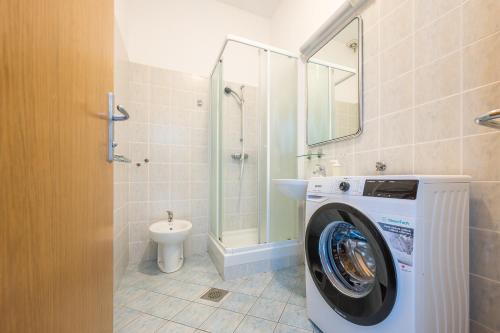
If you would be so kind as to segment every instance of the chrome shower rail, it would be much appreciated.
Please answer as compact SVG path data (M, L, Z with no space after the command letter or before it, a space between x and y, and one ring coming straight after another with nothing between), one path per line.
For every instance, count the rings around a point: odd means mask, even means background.
M221 59L225 49L229 41L235 42L246 45L251 46L283 55L293 58L298 59L300 55L286 50L274 47L273 46L258 42L234 35L228 34L219 53L216 61L209 75L212 76L218 64Z

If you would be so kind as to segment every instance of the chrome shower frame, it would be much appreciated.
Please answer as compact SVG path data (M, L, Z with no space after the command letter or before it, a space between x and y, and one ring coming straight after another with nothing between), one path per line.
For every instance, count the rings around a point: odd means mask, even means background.
M266 68L270 69L271 61L271 53L283 55L295 59L300 60L300 54L294 53L262 43L234 35L227 35L208 78L212 78L218 66L222 61L223 54L229 42L233 42L257 48L266 52ZM271 159L270 153L270 149L266 149L266 168L266 234L265 243L270 243L270 219L271 215L270 206L270 197L271 177L270 173L271 167L270 163ZM267 70L265 80L267 89L266 104L266 136L268 140L271 136L270 115L271 106L270 89L271 75L270 70ZM219 194L221 190L219 182L215 182L217 187L216 192L216 200L217 204L216 215L216 225L215 236L209 227L209 233L213 235L215 239L219 242L221 246L224 246L219 238L221 234L221 219L220 212L218 208L220 199ZM262 219L261 216L261 200L258 200L258 244L264 243L261 236ZM215 158L219 161L219 156L211 156L212 152L210 148L209 160ZM213 112L210 112L210 123L212 123ZM260 163L258 169L258 174L261 174ZM261 194L260 188L258 194L259 198ZM214 139L211 135L210 142ZM219 149L216 154L220 154ZM244 154L242 158L247 158ZM258 187L261 186L259 181ZM221 167L217 164L217 168Z

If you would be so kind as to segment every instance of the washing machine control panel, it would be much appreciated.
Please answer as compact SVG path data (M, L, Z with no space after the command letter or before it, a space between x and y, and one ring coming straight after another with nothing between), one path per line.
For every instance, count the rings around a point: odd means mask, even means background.
M381 178L365 176L349 176L345 177L339 176L334 177L315 177L310 179L308 185L307 192L312 195L330 194L373 197L396 199L416 200L419 184L419 180L410 178L402 179L395 179L387 177Z
M346 181L341 181L339 185L339 189L344 192L347 192L348 191L350 187L350 183Z
M363 195L364 179L347 177L329 177L327 178L315 178L310 180L308 188L308 193L315 194L335 194L352 195L356 195L360 196Z
M418 180L408 180L386 179L366 179L366 180L363 192L363 196L378 197L386 198L399 199L415 200L417 196L418 184L419 184Z

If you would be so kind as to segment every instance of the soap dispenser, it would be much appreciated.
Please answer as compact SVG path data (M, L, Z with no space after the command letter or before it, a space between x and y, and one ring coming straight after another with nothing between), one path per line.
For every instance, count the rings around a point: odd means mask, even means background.
M342 165L339 160L335 159L334 160L330 160L331 175L334 176L344 176L344 169Z

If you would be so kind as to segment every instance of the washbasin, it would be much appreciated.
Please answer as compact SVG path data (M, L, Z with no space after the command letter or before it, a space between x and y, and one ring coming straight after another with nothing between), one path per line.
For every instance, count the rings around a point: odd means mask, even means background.
M305 200L308 182L308 180L302 179L273 179L273 184L285 195L290 198L297 200Z

